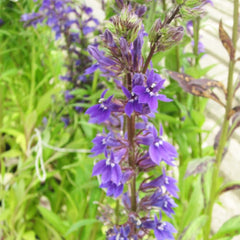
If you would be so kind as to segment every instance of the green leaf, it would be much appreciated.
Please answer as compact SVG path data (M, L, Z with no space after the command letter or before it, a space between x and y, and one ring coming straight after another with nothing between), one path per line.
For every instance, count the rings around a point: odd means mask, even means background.
M190 198L190 201L186 209L183 219L183 226L187 226L199 216L203 207L203 197L202 193L200 177L197 177L199 178L195 181L194 182L192 187L193 189L193 191Z
M35 126L37 119L37 113L34 109L34 111L28 114L27 115L25 118L24 126L25 134L27 139L30 139L30 137Z
M31 231L27 231L29 232L25 232L22 237L23 237L24 240L35 240L35 232Z
M38 99L38 103L36 109L38 115L42 114L43 112L47 110L50 105L52 101L51 97L53 97L51 96L60 92L60 88L55 87L55 88L52 89L45 93L42 97Z
M65 224L64 223L58 215L51 211L41 206L38 206L38 209L43 217L48 223L54 227L54 229L58 231L59 233L64 234L68 228L69 227Z
M205 118L204 114L198 111L194 110L191 111L191 116L193 120L196 124L196 125L200 127L204 124L205 120Z
M190 225L187 229L182 238L179 239L183 240L192 240L196 239L197 236L200 231L206 222L208 217L206 215L202 215L202 216L197 217Z
M240 215L233 217L227 221L221 226L219 230L211 239L211 240L220 239L224 237L233 237L237 235L240 235Z
M96 223L100 222L99 221L95 219L84 219L82 220L81 220L72 225L67 231L65 235L66 236L75 231L80 230L78 229L84 226Z
M216 66L216 64L213 64L204 68L197 67L193 66L195 67L190 67L185 70L185 73L192 76L193 77L197 79L202 77L206 75L210 70Z
M229 182L221 187L218 191L218 193L219 195L227 191L235 190L239 190L240 188L240 181L231 181L233 182Z
M22 155L22 152L16 149L11 149L11 150L3 152L4 153L0 154L0 157L5 158L14 158L18 157Z

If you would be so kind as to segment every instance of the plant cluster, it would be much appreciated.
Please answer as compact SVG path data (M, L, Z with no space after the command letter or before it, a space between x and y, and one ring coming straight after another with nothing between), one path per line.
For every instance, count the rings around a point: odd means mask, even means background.
M121 1L117 1L121 10L120 14L112 16L104 33L101 37L103 43L103 50L95 46L89 46L88 51L98 62L86 70L86 74L91 73L98 68L105 77L114 79L116 88L122 92L118 98L112 95L105 99L106 89L102 94L97 104L89 108L86 113L90 115L90 122L97 123L103 123L107 132L100 134L93 140L94 146L92 150L93 156L104 153L105 158L94 165L92 176L101 175L101 188L105 188L108 196L116 198L121 195L124 208L128 216L123 224L119 219L115 225L110 216L104 216L104 222L108 221L111 226L107 233L107 239L141 239L149 234L149 230L153 229L156 239L174 239L173 234L176 230L171 224L162 220L161 211L170 217L174 213L173 209L176 205L171 196L178 197L177 192L176 180L167 175L165 168L176 165L174 160L177 156L177 152L174 147L163 138L163 128L161 124L159 133L150 120L158 108L158 101L168 102L172 101L164 95L159 93L165 81L159 74L155 73L153 68L148 68L151 59L155 53L165 51L180 41L183 36L183 27L170 24L180 13L182 8L194 11L199 11L204 3L198 4L183 3L178 5L163 20L157 18L149 33L146 33L142 19L147 8L143 5L128 5ZM160 166L162 174L156 178L147 174L145 179L143 174ZM142 54L142 48L144 41L150 43L150 50L145 60ZM160 213L160 219L155 216L153 221L152 214L157 208Z
M87 77L84 73L85 69L89 67L92 63L92 61L86 53L86 49L93 34L96 30L100 22L93 15L92 9L84 4L76 5L73 1L65 0L44 0L38 5L38 10L32 13L22 15L21 20L25 22L25 26L32 26L37 27L37 25L48 25L55 34L55 39L59 40L59 45L60 49L64 50L67 56L64 62L64 65L66 69L66 74L59 77L62 80L68 82L68 89L64 92L65 100L67 104L71 103L78 114L85 109L78 104L86 102L84 96L76 94L76 90L81 89L87 89L87 87L91 85L93 78L92 74ZM69 114L65 114L62 119L66 126L70 124Z

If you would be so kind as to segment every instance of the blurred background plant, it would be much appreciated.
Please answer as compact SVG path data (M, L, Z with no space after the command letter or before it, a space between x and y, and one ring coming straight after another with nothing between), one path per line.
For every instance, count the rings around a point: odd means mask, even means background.
M31 12L37 11L39 7L36 2L29 0L18 2L5 0L0 2L0 16L1 20L0 33L0 80L0 139L1 179L1 199L0 218L1 224L0 239L63 239L96 239L101 230L96 220L97 208L92 202L102 200L102 192L96 189L97 181L91 178L92 163L84 153L68 153L67 150L59 152L43 147L43 157L46 165L47 177L44 182L40 182L35 171L35 160L37 153L28 151L29 143L35 128L39 127L44 142L60 148L83 149L89 149L89 143L96 129L88 126L84 119L84 115L79 116L77 103L82 96L87 95L94 99L93 93L96 89L96 81L90 81L88 87L82 91L71 104L66 96L66 90L79 88L76 78L67 85L58 79L60 75L70 74L68 70L74 66L74 77L78 78L83 77L83 69L79 69L76 63L77 58L71 53L73 63L69 55L65 54L66 42L59 39L56 44L54 35L48 27L44 25L26 28L21 20L22 15ZM87 43L83 41L85 45L81 48L81 43L72 41L68 47L75 52L77 56L82 56L84 64L88 64L86 53L83 54ZM66 129L66 123L61 119L70 116L69 125ZM76 39L85 38L80 32L76 32ZM37 138L34 138L30 149L37 144ZM94 232L89 228L89 224L95 224ZM91 8L85 8L86 13L91 13ZM86 22L91 17L86 14ZM83 19L78 19L81 25ZM83 30L83 25L79 29Z

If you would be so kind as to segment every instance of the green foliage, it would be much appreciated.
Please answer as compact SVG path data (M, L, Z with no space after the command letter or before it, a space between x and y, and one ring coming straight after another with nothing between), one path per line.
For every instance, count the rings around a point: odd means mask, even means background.
M34 162L37 154L29 152L28 145L36 127L41 128L43 141L58 148L83 149L89 149L91 140L97 130L87 124L86 117L75 115L73 123L66 129L60 119L66 108L63 96L64 84L58 79L61 74L64 58L63 54L56 46L52 33L46 28L41 27L33 28L25 28L20 20L21 15L32 11L36 4L31 0L20 1L15 3L7 0L0 1L0 16L4 21L4 25L0 26L0 129L0 159L1 163L0 190L1 197L0 218L1 222L0 237L8 240L57 239L67 239L71 240L82 239L101 239L101 224L96 224L97 206L92 203L103 200L102 194L98 187L97 181L91 179L92 160L84 154L78 153L59 152L43 147L43 156L47 173L47 179L42 184L37 177ZM87 93L93 102L99 97L99 93L91 95L91 88ZM95 80L92 89L95 93L97 81ZM46 125L42 124L44 116L48 120ZM35 146L36 142L35 138L30 147ZM80 94L86 95L86 91Z
M231 239L235 236L240 235L240 227L239 229L240 223L240 216L235 216L227 221L222 225L218 231L211 239L212 240L218 239L220 240Z

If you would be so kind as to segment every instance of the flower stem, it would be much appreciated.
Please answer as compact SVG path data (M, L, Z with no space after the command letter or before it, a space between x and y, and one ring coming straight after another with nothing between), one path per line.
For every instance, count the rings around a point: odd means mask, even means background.
M135 173L136 169L135 154L135 146L134 142L135 132L135 116L134 114L130 116L132 117L127 117L127 130L128 134L129 150L128 157L129 165L132 169L134 173L134 177L132 179L130 184L131 196L131 210L134 212L136 212L137 208L136 197L136 177ZM131 75L129 72L127 75L127 87L130 92L132 91L132 80Z
M156 42L152 44L151 49L144 65L142 72L144 74L146 73L148 66L155 52L156 47L156 43L161 37L160 35L159 37L156 41ZM162 28L166 25L170 24L172 21L176 16L179 12L180 9L182 5L178 5L169 18L166 18L166 22L165 20L162 26Z
M147 58L144 66L142 72L144 75L146 73L147 69L153 55L154 55L155 47L156 49L156 44L154 43L151 48L151 49Z
M194 42L194 46L193 50L195 57L195 66L196 68L199 64L199 60L200 60L198 52L199 52L199 48L198 47L199 43L199 39L200 23L200 17L197 17L193 22L193 26L194 30L193 32ZM199 157L202 157L202 136L200 131L198 134L198 141ZM200 99L198 97L194 96L194 106L197 111L200 111Z
M193 26L194 30L193 33L194 41L194 45L193 49L195 57L195 65L196 67L199 63L199 55L198 57L199 53L198 55L199 48L198 50L199 41L199 37L200 23L200 17L197 17L193 22Z
M233 76L234 72L235 60L230 59L229 64L228 78L227 95L227 104L226 104L224 120L223 124L220 138L219 143L216 154L216 164L213 171L212 181L211 188L210 199L206 209L206 213L208 216L208 220L205 226L204 233L204 240L210 239L209 238L211 227L212 213L215 200L217 196L218 188L218 178L225 145L227 141L229 122L229 112L230 112L232 108L233 92ZM232 41L234 49L236 49L237 38L238 32L238 16L239 0L234 0L233 21L232 37Z

